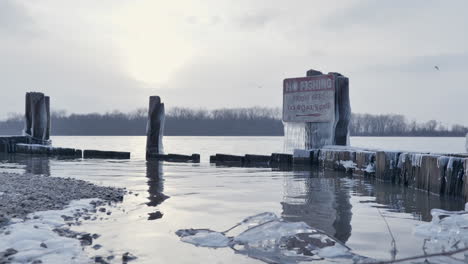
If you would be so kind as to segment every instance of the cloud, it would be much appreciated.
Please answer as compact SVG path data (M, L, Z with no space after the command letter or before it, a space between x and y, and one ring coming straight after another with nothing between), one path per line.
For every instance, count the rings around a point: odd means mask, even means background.
M12 37L19 37L24 35L31 36L34 32L38 30L35 26L33 19L23 6L19 3L12 0L2 0L0 3L0 33L3 41Z
M1 92L7 98L0 108L3 113L10 111L23 112L23 93L37 88L53 95L53 106L73 112L105 111L117 108L124 111L145 106L148 95L161 95L168 106L204 107L281 106L281 87L283 78L303 76L308 69L313 68L325 72L336 71L350 77L352 106L355 112L384 113L399 113L423 120L435 118L448 122L468 123L468 119L458 113L457 108L464 104L459 98L467 98L461 78L467 71L468 37L461 33L468 27L465 11L468 7L468 1L455 0L448 3L434 0L396 1L358 0L341 1L337 0L321 1L299 0L294 2L263 0L208 0L196 3L179 1L156 2L149 0L60 1L56 0L18 1L4 0L0 7L0 66ZM438 72L434 69L435 64L441 68ZM444 107L433 107L439 103Z
M267 26L269 22L270 22L277 17L277 14L272 10L259 10L261 11L257 11L254 13L247 13L240 16L235 19L235 21L242 30L253 30L261 28Z
M111 42L101 39L92 39L78 31L63 32L61 27L53 28L45 27L48 23L44 16L51 16L50 10L33 18L29 13L28 6L24 6L8 1L1 1L0 12L0 32L0 38L9 40L0 43L0 72L2 100L2 104L0 117L4 117L9 112L23 112L24 94L29 91L38 91L43 92L51 96L53 110L64 109L70 112L102 112L116 109L127 111L146 106L147 94L146 85L133 79L125 70L123 66L124 62ZM6 18L2 17L2 13L9 14ZM78 18L70 15L71 21Z
M370 72L376 72L393 74L400 72L404 72L416 74L437 74L435 67L436 65L443 72L458 72L463 73L468 71L468 52L455 53L420 56L409 57L405 60L401 60L397 63L389 64L378 64L369 66L366 70Z

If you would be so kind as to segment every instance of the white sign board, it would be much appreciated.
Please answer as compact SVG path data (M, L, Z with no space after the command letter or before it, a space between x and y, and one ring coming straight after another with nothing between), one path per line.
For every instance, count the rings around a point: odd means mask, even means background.
M308 77L293 78L285 79L283 85L283 122L333 122L335 113L335 81L334 76L330 74L331 75L320 75Z

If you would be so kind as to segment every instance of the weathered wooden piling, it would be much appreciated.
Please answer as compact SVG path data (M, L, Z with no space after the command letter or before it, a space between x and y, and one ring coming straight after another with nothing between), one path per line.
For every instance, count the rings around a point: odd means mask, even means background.
M245 162L245 157L243 156L232 155L224 154L217 154L214 156L210 156L210 161L211 163L222 164L237 165L242 166Z
M356 150L355 159L356 164L356 168L354 171L356 174L365 176L370 175L375 173L375 160L376 152L372 151L362 150Z
M42 93L36 92L30 92L26 93L25 108L25 126L24 131L25 135L30 136L37 142L33 143L46 144L50 137L50 98L46 96Z
M271 156L271 164L274 165L282 164L285 165L292 165L293 161L293 155L289 154L279 153L273 153Z
M83 151L72 148L67 148L53 147L45 145L31 144L21 144L21 143L15 145L15 152L13 153L26 154L40 155L51 156L66 157L81 158L82 156L82 152Z
M295 149L293 155L293 163L295 164L308 165L312 165L313 163L313 159L314 151L312 150L303 150Z
M46 125L45 133L44 138L46 140L50 140L51 130L51 120L50 103L50 98L49 96L45 96L46 117L47 118Z
M246 154L244 157L244 161L247 166L255 166L259 165L261 166L265 165L269 165L269 164L271 160L271 156L263 155L250 154Z
M41 140L45 140L45 133L47 125L47 115L46 111L45 98L44 94L40 93L33 93L31 96L32 122L32 137Z
M6 137L0 137L0 152L9 153L15 153L16 151L16 144L31 144L32 141L30 137L24 136L8 136Z
M377 151L376 154L376 171L375 175L377 179L384 181L395 181L396 177L397 167L398 158L400 154L399 152L381 151Z
M319 165L325 169L342 170L338 164L342 164L353 165L353 173L373 176L380 181L393 183L439 195L458 197L462 197L468 202L468 178L467 174L468 164L468 159L466 155L443 154L417 153L379 150L373 150L355 149L355 154L348 155L353 152L344 146L342 150L335 146L333 149L320 149Z
M32 113L31 106L32 108L31 101L31 93L26 93L25 100L25 123L24 134L27 135L31 136L32 134L32 122L33 116L32 118Z
M83 158L88 159L130 159L130 152L109 151L91 150L84 150L83 153Z
M159 161L176 162L181 162L196 163L200 163L200 154L185 155L177 154L151 154L151 160Z
M147 134L146 155L146 159L150 160L154 154L154 156L158 156L159 154L163 154L163 150L162 141L164 127L165 113L164 105L161 101L160 96L151 96L149 102L148 116L147 127Z

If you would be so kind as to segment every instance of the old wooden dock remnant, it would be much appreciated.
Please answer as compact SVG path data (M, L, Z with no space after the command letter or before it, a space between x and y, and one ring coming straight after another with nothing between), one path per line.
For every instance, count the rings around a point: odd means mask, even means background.
M348 145L348 131L351 115L351 110L349 96L349 82L348 78L339 73L333 72L326 74L316 70L310 70L306 72L307 77L288 78L283 81L283 122L288 123L300 123L304 124L305 134L304 143L305 149L319 148L328 145Z
M147 128L146 156L147 161L148 160L163 154L163 149L162 140L164 127L165 117L165 112L164 103L161 102L161 98L158 96L150 96L149 101Z

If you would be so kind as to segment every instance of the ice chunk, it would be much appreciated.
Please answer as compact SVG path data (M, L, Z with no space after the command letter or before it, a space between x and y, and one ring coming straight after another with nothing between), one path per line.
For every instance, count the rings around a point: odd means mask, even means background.
M403 169L404 164L405 164L408 153L401 153L398 158L398 160L397 167L401 169L402 167Z
M287 222L273 214L266 212L246 218L238 224L224 232L218 232L207 229L183 229L176 232L183 242L189 243L197 246L218 248L223 247L230 247L238 253L270 263L297 263L303 261L309 261L327 258L346 260L366 259L353 253L350 249L332 237L319 230L313 228L303 222ZM229 237L224 234L238 227L244 227L249 226L246 230L233 237Z
M373 163L369 163L365 169L364 170L365 172L370 173L374 173L375 171L375 165Z
M179 230L175 233L180 237L181 237L181 241L202 247L208 247L215 248L228 247L233 240L225 235L225 234L207 229L185 229L183 230Z
M468 247L468 209L468 202L465 206L465 211L447 211L439 209L435 209L431 210L432 220L431 222L422 224L415 228L415 235L425 238L425 248L428 253L435 253L455 250L458 249Z
M348 171L354 169L356 169L357 164L355 163L351 160L347 160L345 161L341 160L337 163L342 166L347 170L345 171Z
M276 215L276 214L269 212L266 212L245 218L241 223L242 224L247 224L250 226L254 226L269 222L275 220L279 220L279 219Z

